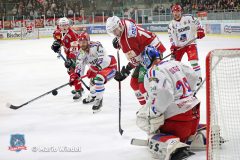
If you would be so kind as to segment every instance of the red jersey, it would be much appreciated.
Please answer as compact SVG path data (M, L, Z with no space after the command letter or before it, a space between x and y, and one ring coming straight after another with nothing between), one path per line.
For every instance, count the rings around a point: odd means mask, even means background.
M121 22L124 27L124 29L122 34L119 40L119 43L128 60L135 66L137 66L141 60L141 54L144 50L146 46L151 45L155 47L159 50L161 54L166 50L164 46L163 46L161 42L155 34L140 27L136 25L133 21L129 20L122 20Z
M69 28L67 33L63 36L62 41L62 46L64 47L64 51L65 51L67 58L70 52L71 44L71 42L76 41L77 41L77 33L75 32L70 28Z
M71 42L77 41L77 35L78 37L77 33L70 28L69 28L67 33L63 35L59 27L57 25L57 27L54 32L53 34L53 38L56 40L60 41L62 46L63 46L65 53L68 59L69 57L67 56L69 56L71 49L70 51L71 46Z

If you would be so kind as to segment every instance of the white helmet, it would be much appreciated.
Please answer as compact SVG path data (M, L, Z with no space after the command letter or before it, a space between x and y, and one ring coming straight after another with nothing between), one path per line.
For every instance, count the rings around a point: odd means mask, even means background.
M61 18L60 19L58 23L60 27L61 26L70 25L70 24L69 20L65 17Z
M119 28L121 23L121 21L119 17L115 16L111 17L109 17L106 22L106 29L108 34L113 35L113 33L114 29Z

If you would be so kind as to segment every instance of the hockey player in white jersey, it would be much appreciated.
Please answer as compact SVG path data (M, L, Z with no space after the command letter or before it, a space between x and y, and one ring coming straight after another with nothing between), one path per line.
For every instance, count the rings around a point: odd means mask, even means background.
M196 134L197 128L199 124L200 115L199 114L200 101L195 97L193 95L199 77L193 69L184 65L180 62L172 60L168 61L161 61L159 52L153 46L147 46L142 55L142 63L148 69L144 79L144 86L146 89L149 96L146 105L139 110L137 114L137 124L140 128L148 133L149 137L149 148L154 157L164 160L173 159L180 159L192 155L193 153L189 151L189 147L186 143L189 137Z
M195 70L199 77L199 80L198 85L202 81L200 65L198 63L198 53L197 48L196 41L191 42L196 36L197 34L197 39L202 39L205 35L204 30L200 23L198 19L190 15L182 15L182 9L180 5L176 4L171 7L172 12L173 16L173 20L171 21L169 25L168 32L171 44L171 48L170 49L172 53L172 59L174 59L180 62L182 58L185 53L187 53L188 57L188 61L189 61L193 69ZM182 50L178 48L183 47Z
M78 42L80 47L79 52L76 59L76 64L75 73L71 75L70 81L72 82L79 78L79 77L83 76L85 70L85 66L88 64L89 68L87 72L87 77L91 79L90 82L90 93L88 97L82 100L84 104L94 102L94 104L92 108L93 112L95 112L99 110L102 106L103 99L103 95L105 88L105 83L106 83L115 76L115 75L117 68L116 60L113 56L107 55L105 50L101 44L100 42L95 42L91 41L89 36L85 31L78 36Z

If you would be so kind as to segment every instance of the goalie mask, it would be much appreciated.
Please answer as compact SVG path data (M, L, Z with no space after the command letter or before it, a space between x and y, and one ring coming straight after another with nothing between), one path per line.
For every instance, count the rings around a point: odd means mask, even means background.
M112 16L114 17L109 17L106 22L106 29L108 34L112 36L115 36L120 37L122 33L123 29L122 31L122 26L120 18L116 16Z
M160 59L161 57L161 56L158 50L156 50L156 48L152 46L147 46L143 52L141 56L142 59L141 63L145 68L149 69L154 61L157 59Z

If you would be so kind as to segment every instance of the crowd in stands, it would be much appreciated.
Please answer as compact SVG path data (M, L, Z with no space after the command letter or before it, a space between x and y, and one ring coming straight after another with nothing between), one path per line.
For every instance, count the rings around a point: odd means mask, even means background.
M135 11L139 9L139 4L145 3L145 7L148 9L153 9L154 14L170 14L171 12L170 8L156 2L156 0L129 0L133 6L126 5L128 1L124 0L105 0L103 6L99 6L96 0L43 0L2 0L0 3L0 17L5 16L13 16L16 18L25 16L28 17L39 17L43 15L47 17L53 17L54 14L57 17L67 16L70 17L74 15L77 16L82 16L90 13L95 12L95 15L100 14L103 12L107 15L114 12L118 12L123 15L121 16L134 15ZM194 11L209 11L224 10L229 11L240 10L240 0L177 0L182 6L185 12L190 13ZM176 1L172 0L168 3L175 3ZM115 11L117 7L118 11Z
M215 11L215 12L224 10L227 11L235 11L240 10L240 0L181 0L181 4L186 12L199 11Z

